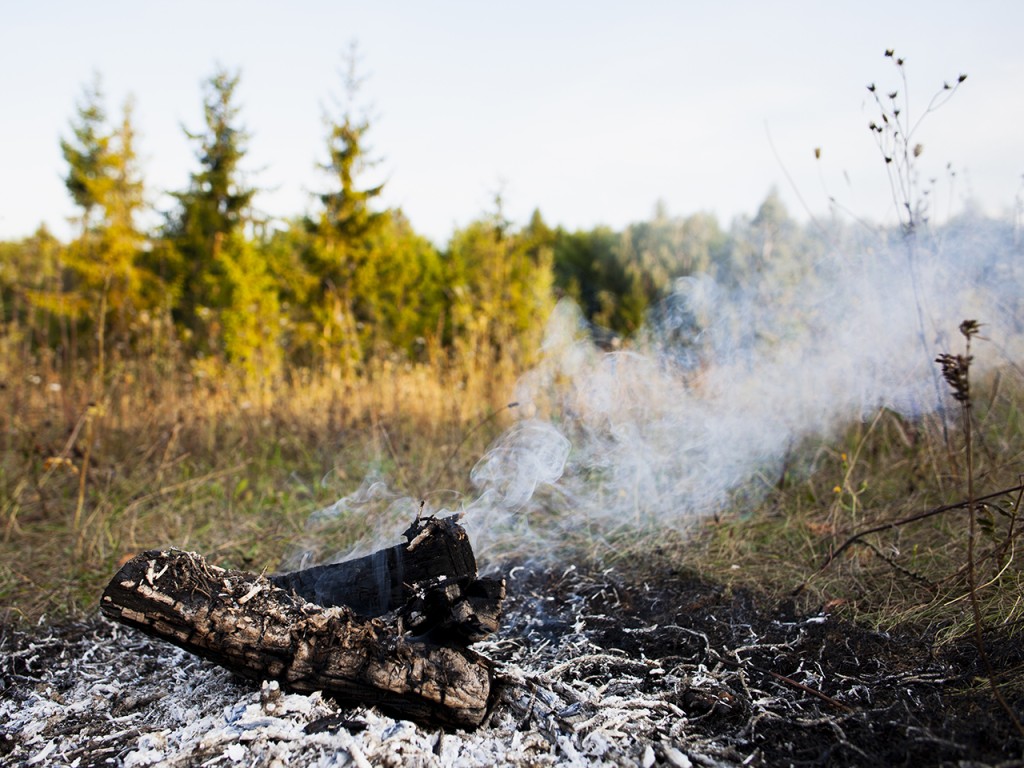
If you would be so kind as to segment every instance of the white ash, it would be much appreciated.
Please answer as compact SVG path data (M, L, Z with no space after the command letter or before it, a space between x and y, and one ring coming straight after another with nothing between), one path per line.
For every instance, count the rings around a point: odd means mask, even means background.
M757 648L758 637L748 635L733 649L712 648L706 634L680 626L639 626L617 614L615 584L569 570L532 583L530 572L516 568L500 634L473 647L500 663L500 684L491 716L476 732L451 732L396 719L373 708L343 706L320 694L298 695L282 691L276 683L239 681L227 671L164 642L102 619L31 634L5 633L1 644L0 763L13 765L124 766L488 766L747 765L761 762L751 737L766 723L788 718L796 728L823 721L822 702L790 688L753 685L736 661L745 649ZM647 657L643 643L654 637L671 642L672 654ZM797 621L787 631L795 637L814 625ZM850 679L847 701L857 701L859 680ZM613 647L615 636L633 652Z

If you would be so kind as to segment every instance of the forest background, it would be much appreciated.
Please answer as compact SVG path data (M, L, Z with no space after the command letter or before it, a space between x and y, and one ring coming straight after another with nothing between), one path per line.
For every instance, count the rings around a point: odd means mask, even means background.
M66 187L78 209L77 238L61 244L42 226L31 238L2 244L3 317L9 349L41 356L40 364L66 373L79 362L90 361L103 379L109 364L152 353L187 365L200 375L232 374L266 388L302 369L341 377L362 371L370 360L386 357L413 364L452 354L490 364L528 365L536 353L545 319L559 297L575 299L596 333L609 343L634 334L679 277L708 272L725 283L742 281L763 270L791 268L811 249L837 232L805 231L792 220L773 190L753 218L738 218L727 231L710 213L674 218L659 204L651 219L617 231L604 227L572 232L548 226L539 210L525 224L506 220L500 191L495 192L493 209L454 233L442 249L417 233L400 209L380 209L375 203L385 185L366 183L375 161L365 150L370 122L352 108L357 88L356 72L349 72L344 113L328 121L323 156L324 187L316 215L281 219L259 210L259 191L244 172L248 132L234 98L240 75L221 69L204 85L205 126L186 135L194 143L196 164L188 189L170 192L177 206L154 213L139 165L131 101L112 119L98 79L85 90L60 146L67 164ZM163 223L145 232L139 222L156 214Z

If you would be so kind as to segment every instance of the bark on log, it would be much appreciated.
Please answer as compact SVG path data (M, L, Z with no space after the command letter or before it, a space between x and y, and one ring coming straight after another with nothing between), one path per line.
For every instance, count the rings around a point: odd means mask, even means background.
M492 661L456 643L495 629L504 591L503 580L475 580L475 562L470 573L453 580L439 572L412 585L405 583L409 599L385 618L361 616L345 605L322 606L305 600L294 587L295 579L283 579L293 587L286 590L272 578L212 566L196 553L154 550L138 555L121 568L102 595L101 608L106 615L213 661L246 678L278 680L283 686L299 692L323 691L349 702L378 705L419 721L465 728L476 728L486 716L493 677ZM431 521L416 521L413 538L403 546L408 549L420 533L427 533L421 544L436 533ZM410 627L430 630L410 637Z

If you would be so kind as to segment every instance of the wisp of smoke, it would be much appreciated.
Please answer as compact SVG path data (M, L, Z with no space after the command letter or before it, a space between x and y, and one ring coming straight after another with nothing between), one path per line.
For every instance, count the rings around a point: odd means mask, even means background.
M770 265L738 285L726 285L707 274L678 279L670 296L656 309L648 327L628 349L608 352L597 347L577 306L566 300L558 305L549 321L540 364L521 379L515 394L522 419L488 449L470 475L480 495L449 509L427 509L427 513L460 514L479 554L512 548L540 557L570 529L600 538L622 529L683 528L732 504L750 502L777 482L789 455L807 438L825 439L885 407L913 419L941 410L948 401L933 361L938 353L952 349L961 319L983 321L988 350L979 345L973 370L1020 361L1024 347L1024 260L1008 226L988 221L946 225L939 237L846 242L818 252L813 262L774 271ZM373 513L388 544L395 540L419 502L390 492L376 478L319 515L325 520L357 510Z
M947 226L940 239L846 244L823 253L798 274L762 272L743 285L726 287L707 274L680 279L638 343L628 351L602 351L592 343L579 310L570 302L559 303L549 323L541 364L522 379L515 397L528 418L498 440L472 474L483 495L465 508L465 523L481 548L513 530L551 543L568 528L603 536L623 527L684 527L729 505L751 500L776 482L794 448L810 437L826 438L885 407L913 419L941 410L947 402L933 359L953 346L958 323L965 318L982 320L991 351L979 352L974 371L1021 360L1024 284L1020 253L1006 230L991 222L976 226Z

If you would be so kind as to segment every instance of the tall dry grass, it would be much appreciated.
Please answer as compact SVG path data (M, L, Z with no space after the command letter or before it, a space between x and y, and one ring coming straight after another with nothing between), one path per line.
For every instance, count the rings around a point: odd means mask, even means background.
M944 424L938 415L913 422L885 408L866 421L851 425L839 440L813 442L795 450L792 464L756 507L735 507L702 527L682 545L676 542L661 545L679 565L709 574L727 584L756 584L783 600L796 599L805 609L834 611L883 629L914 627L941 643L969 637L979 620L988 629L1017 635L1024 627L1024 563L1021 559L1024 487L1024 383L1015 369L995 373L972 387L971 428L974 443L969 447L951 409L952 423Z
M91 611L122 557L147 548L173 546L198 550L222 565L272 571L310 539L310 516L357 489L374 472L404 496L451 508L469 492L469 469L516 415L507 406L519 371L509 363L494 365L490 354L414 365L378 358L358 376L333 377L297 371L281 382L248 385L226 373L150 355L139 362L113 359L102 384L92 372L27 358L0 371L4 395L0 436L0 608L7 616L29 618ZM817 438L794 448L786 470L754 504L747 497L695 530L677 534L659 529L591 537L585 529L561 542L580 556L622 568L657 557L725 584L755 584L783 599L795 594L808 609L829 608L884 628L912 623L942 639L964 637L975 623L970 604L968 507L956 505L968 497L965 445L938 417L912 421L884 409L834 439ZM1021 494L1010 492L976 506L975 591L985 626L1016 632L1024 623L1024 570L1021 558ZM1024 383L1015 369L1006 369L972 386L974 498L1019 485L1024 458ZM378 519L353 509L314 531L320 556L373 536Z
M486 358L439 360L430 365L376 360L358 376L333 377L298 371L274 383L247 383L227 372L154 357L111 362L103 380L84 366L61 366L52 355L23 356L0 371L5 403L0 420L0 616L34 618L92 611L104 586L125 556L148 548L172 546L199 550L221 564L253 570L275 570L303 532L310 514L358 488L368 472L379 472L404 494L425 499L442 492L453 498L467 491L469 467L510 419L506 407L517 373L512 364L490 365ZM335 522L321 546L338 550L373 532L374 520L351 514Z

